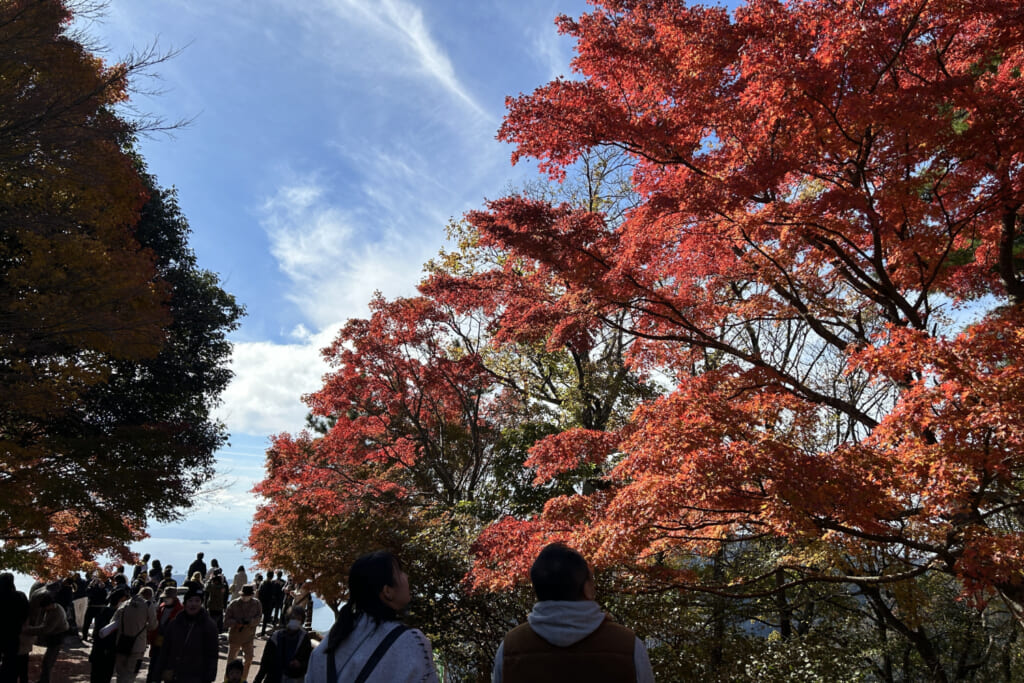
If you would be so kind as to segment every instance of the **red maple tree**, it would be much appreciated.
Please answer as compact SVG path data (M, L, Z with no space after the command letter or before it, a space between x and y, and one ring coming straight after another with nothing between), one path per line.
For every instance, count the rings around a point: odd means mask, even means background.
M695 574L671 558L762 538L784 538L791 547L767 576L787 578L774 589L814 580L878 586L936 571L956 576L975 595L998 593L1024 617L1022 455L1022 208L1024 204L1024 40L1024 5L1008 0L970 2L752 0L736 10L684 6L668 0L596 0L589 15L558 19L561 31L577 39L576 80L559 80L513 99L498 137L517 146L512 159L532 157L555 179L594 149L615 146L635 158L633 182L642 202L612 224L601 213L512 195L466 217L485 240L544 268L592 318L632 336L628 359L635 371L669 377L676 388L638 410L628 425L603 437L607 484L596 492L553 499L538 518L502 520L480 537L474 581L491 589L521 579L534 548L554 537L571 539L599 564L626 566L687 586ZM563 434L534 448L534 462L548 475L579 457L578 435ZM765 577L750 575L718 590L763 591ZM882 565L857 561L881 552L890 559Z

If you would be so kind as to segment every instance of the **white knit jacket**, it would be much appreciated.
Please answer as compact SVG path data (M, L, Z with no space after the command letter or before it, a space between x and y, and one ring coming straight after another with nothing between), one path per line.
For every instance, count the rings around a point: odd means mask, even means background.
M358 675L378 645L399 622L395 621L386 621L376 624L373 619L362 614L356 622L353 632L338 647L335 653L338 681L328 681L326 652L327 642L326 637L311 655L305 679L306 683L352 683ZM366 683L439 683L433 660L431 645L420 630L409 629L396 639L368 678Z

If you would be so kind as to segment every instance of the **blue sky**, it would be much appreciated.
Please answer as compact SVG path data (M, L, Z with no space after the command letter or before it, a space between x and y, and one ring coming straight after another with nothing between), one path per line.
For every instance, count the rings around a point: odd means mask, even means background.
M198 510L182 523L152 529L155 538L232 539L244 537L256 502L248 490L262 475L263 452L270 434L301 429L305 412L300 396L317 388L326 369L318 354L346 319L365 316L374 289L389 297L412 294L423 264L443 247L446 222L536 175L531 167L509 165L510 148L494 140L507 96L529 91L568 70L572 41L557 35L553 19L561 13L577 16L588 7L580 0L111 0L103 19L84 27L105 46L109 61L156 44L158 50L183 49L179 55L156 68L158 77L135 84L142 90L161 90L156 96L136 95L132 103L140 110L170 120L195 119L171 137L157 135L141 142L142 152L162 185L178 187L180 204L192 227L191 243L203 267L221 274L225 287L247 306L248 316L235 336L234 380L217 415L230 427L232 446L219 454L220 488L204 496Z

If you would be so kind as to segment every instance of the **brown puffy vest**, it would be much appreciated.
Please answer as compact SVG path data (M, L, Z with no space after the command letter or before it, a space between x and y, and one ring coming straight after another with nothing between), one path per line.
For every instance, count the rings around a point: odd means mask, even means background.
M567 647L559 647L549 643L534 632L528 624L523 624L510 631L505 637L503 646L502 683L563 683L567 681L582 681L586 683L634 683L636 679L634 660L635 633L606 619L595 631L580 641Z

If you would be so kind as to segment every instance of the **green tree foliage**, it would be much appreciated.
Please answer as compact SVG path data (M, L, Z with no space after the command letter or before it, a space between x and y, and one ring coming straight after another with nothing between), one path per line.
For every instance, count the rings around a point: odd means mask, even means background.
M213 450L224 441L224 429L209 419L209 411L228 380L226 332L234 328L242 312L212 274L199 269L187 245L188 228L171 194L158 188L129 147L142 124L119 116L114 108L127 98L129 77L153 63L146 55L108 67L69 31L76 3L53 0L13 0L0 4L0 386L0 566L43 572L70 567L102 551L126 552L125 543L141 536L149 518L169 519L210 475Z

